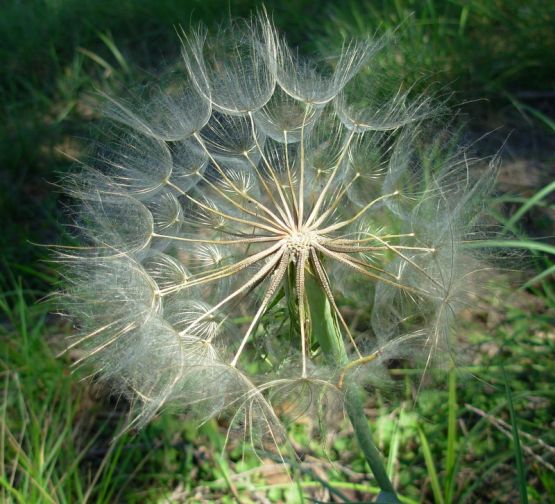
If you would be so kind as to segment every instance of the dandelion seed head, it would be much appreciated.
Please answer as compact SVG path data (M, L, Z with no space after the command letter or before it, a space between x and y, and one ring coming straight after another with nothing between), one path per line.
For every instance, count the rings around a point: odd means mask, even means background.
M325 397L341 397L345 383L352 380L376 387L383 383L388 361L412 357L422 348L427 366L449 343L454 314L464 304L474 266L461 242L474 232L479 198L487 191L491 174L479 175L476 166L481 163L453 145L424 139L424 122L437 112L432 100L402 87L378 98L361 85L361 72L385 43L384 39L348 43L332 64L303 59L290 48L265 17L239 24L211 36L203 29L182 36L184 71L176 71L122 99L108 98L108 115L119 124L110 141L98 147L79 172L62 183L75 202L73 229L83 246L60 250L59 259L67 265L66 290L60 295L66 310L81 327L68 344L83 351L82 362L92 361L100 377L117 383L117 388L139 407L134 425L142 425L164 406L179 407L203 421L215 415L226 415L231 426L240 427L248 439L281 439L280 418L320 410ZM325 358L314 333L306 290L316 284L325 296L345 349L345 361L333 363ZM351 327L338 302L346 297L364 305L364 328Z

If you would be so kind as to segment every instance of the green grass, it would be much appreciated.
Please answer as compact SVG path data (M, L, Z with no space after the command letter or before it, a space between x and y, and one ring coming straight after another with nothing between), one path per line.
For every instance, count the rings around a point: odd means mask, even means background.
M259 460L232 442L223 456L224 428L213 422L197 431L176 415L164 414L143 431L122 436L112 443L111 439L123 425L127 405L101 398L106 395L68 373L70 357L55 358L62 336L71 329L48 313L48 305L35 304L36 295L12 279L3 289L0 305L6 321L0 333L6 349L1 362L2 406L0 432L1 471L0 480L2 502L154 502L180 495L187 502L198 502L199 495L211 502L252 502L255 495L264 495L273 502L300 502L299 492L311 497L334 494L339 502L370 500L379 490L368 476L365 463L347 432L341 429L326 451L306 433L306 424L292 430L293 440L304 449L304 463L292 468L296 484L288 479L270 454L261 466ZM496 308L505 318L489 331L477 312L476 319L466 323L467 346L475 352L467 366L446 374L435 371L414 405L413 396L417 384L408 379L411 369L392 370L406 392L383 400L376 396L368 406L377 413L370 415L377 443L389 457L388 466L404 503L517 502L524 488L531 502L544 502L555 497L554 453L555 434L547 427L552 420L555 394L550 386L555 378L552 362L555 342L549 335L555 321L553 306L530 307L525 304L538 302L530 293L524 301L516 296L507 306ZM481 348L496 348L489 358ZM522 448L515 450L517 438Z
M349 2L348 7L339 4L331 8L332 16L320 29L333 39L388 30L395 31L397 41L382 57L383 72L396 71L410 82L429 78L448 85L454 90L463 92L465 99L493 99L496 106L507 93L520 93L530 89L529 74L534 73L534 92L553 91L554 69L547 62L555 43L555 35L552 29L555 18L555 5L541 0L534 0L524 3L513 0L449 0L399 0L378 2L367 0ZM322 39L322 46L329 41Z
M0 18L0 114L0 161L3 183L0 192L0 211L4 219L0 249L3 257L0 290L0 394L0 501L8 503L138 502L254 502L260 495L274 502L329 501L331 495L339 502L371 501L379 493L348 431L340 429L326 450L307 434L306 423L291 429L294 441L304 447L302 464L291 464L292 482L270 455L262 462L232 442L223 455L223 428L214 423L195 430L180 415L164 414L141 432L124 435L110 442L125 420L126 404L67 371L73 356L55 357L72 327L50 313L48 303L37 304L55 282L56 270L42 260L47 251L30 244L64 241L60 201L50 182L72 165L66 154L78 156L99 119L87 95L96 88L113 92L171 61L179 52L174 27L180 23L186 27L201 20L212 26L228 16L220 1L157 1L5 0ZM400 390L387 399L377 394L367 406L377 443L387 457L387 470L404 503L548 502L555 500L554 367L555 290L552 281L555 270L553 241L537 237L553 236L553 178L532 185L500 196L492 204L492 218L504 233L491 248L519 250L528 255L518 257L518 268L529 268L512 297L505 274L494 280L499 297L475 301L461 330L468 357L458 371L432 373L415 403L411 369L392 370ZM338 47L343 38L396 28L397 42L380 56L383 73L420 85L455 89L454 104L485 98L468 106L468 129L477 136L501 123L509 127L491 136L495 151L513 128L505 148L507 162L520 157L543 164L545 175L554 158L555 135L553 113L555 31L555 4L539 0L408 1L366 2L265 2L277 23L294 44L303 43L307 52ZM243 0L232 3L232 15L246 15L258 2Z

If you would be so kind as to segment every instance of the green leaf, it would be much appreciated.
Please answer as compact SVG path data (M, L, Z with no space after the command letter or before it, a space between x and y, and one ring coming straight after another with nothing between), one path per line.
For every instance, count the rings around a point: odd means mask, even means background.
M418 425L418 430L421 442L422 449L432 488L434 499L437 504L445 504L440 485L435 465L433 459L433 457L428 440L422 428Z

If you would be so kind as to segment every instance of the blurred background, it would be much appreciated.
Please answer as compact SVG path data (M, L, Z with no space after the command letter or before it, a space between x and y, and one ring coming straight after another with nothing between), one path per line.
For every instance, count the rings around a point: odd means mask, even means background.
M196 430L179 415L163 414L145 430L110 441L125 420L126 406L68 370L73 356L56 357L71 326L51 312L47 295L56 287L57 270L43 244L64 243L63 203L54 183L78 158L99 125L96 90L115 95L124 88L145 80L179 58L178 26L187 30L201 22L212 28L232 17L247 17L263 5L253 0L119 0L1 0L0 9L0 209L3 224L0 234L0 362L2 405L0 416L0 501L8 503L147 502L371 502L378 492L346 427L334 436L327 451L309 440L310 418L291 430L303 462L295 470L294 484L271 455L260 460L231 442L223 453L226 432L215 422ZM555 405L553 388L555 345L555 2L548 0L387 0L329 1L284 0L264 2L278 29L304 54L326 54L340 48L344 39L395 31L395 41L380 55L376 68L390 80L447 95L468 140L483 138L477 148L482 155L500 152L502 161L496 193L487 206L501 233L493 246L501 250L520 250L514 273L504 272L496 276L494 294L463 313L463 349L468 364L463 370L437 373L415 402L410 369L394 369L402 391L394 400L376 395L367 406L378 443L387 457L387 468L404 502L454 503L555 502Z

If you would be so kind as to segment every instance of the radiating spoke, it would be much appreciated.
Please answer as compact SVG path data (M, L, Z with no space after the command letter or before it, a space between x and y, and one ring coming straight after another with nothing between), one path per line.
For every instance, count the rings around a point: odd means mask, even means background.
M396 254L416 269L431 281L435 285L441 289L445 289L445 286L436 280L430 275L420 266L411 259L398 250L402 247L393 246L388 243L378 236L372 236L375 240L383 244L386 248L390 250Z
M196 326L203 320L219 309L224 305L257 284L267 276L274 268L281 258L285 246L282 246L281 250L249 280L202 315L195 320L190 325L180 332L181 335L186 333Z
M332 199L333 201L331 205L319 216L313 224L311 224L311 219L309 218L306 224L309 229L316 229L335 211L344 199L345 195L353 183L358 179L360 175L356 174Z
M379 246L368 246L346 245L336 245L333 240L323 242L325 246L335 251L351 253L389 250L393 249L400 250L405 250L421 252L435 252L434 248L411 246L393 245L391 244ZM352 243L356 243L355 239Z
M315 249L313 247L311 250L312 261L315 271L327 297L329 302L343 326L359 358L363 356L362 355L353 337L349 327L336 304L327 275L323 267Z
M398 279L397 275L391 273L368 262L363 261L348 255L342 252L336 251L329 247L326 247L338 253L342 257L348 260L353 263L365 268L367 268L381 273L392 278L397 281Z
M235 367L240 356L253 331L257 325L260 318L265 312L269 303L281 284L287 269L289 263L290 257L289 251L286 248L282 255L281 259L273 276L270 281L270 284L256 313L244 336L238 349L230 365Z
M288 222L291 227L294 227L294 222L290 211L288 202L284 194L279 180L271 164L267 159L258 141L257 135L256 135L254 119L252 112L249 112L249 115L252 127L253 137L262 159L270 175L273 180L283 205L282 208L286 213Z
M277 251L284 246L282 241L262 251L247 257L236 263L204 273L198 277L192 276L187 278L180 284L165 290L161 292L161 295L167 295L173 292L219 280L235 274L243 270L249 266L257 262L266 258Z
M202 203L193 197L176 186L173 186L180 192L182 196L199 206L203 209L209 212L225 219L240 223L245 225L254 227L264 229L273 233L278 234L283 233L283 229L281 230L278 228L254 221L251 221L227 214L209 206Z
M315 248L324 254L346 265L368 277L396 287L404 291L416 293L416 294L430 296L430 293L423 290L411 287L395 282L391 281L376 274L371 273L340 254L332 251L318 244L314 244Z
M80 337L75 341L71 344L67 345L61 353L56 356L60 357L67 352L73 348L79 345L85 341L107 330L115 325L119 324L122 320L116 319L110 323L103 326L85 335Z
M217 171L230 186L235 191L239 194L243 191L230 179L222 168L209 151L206 146L204 142L198 133L195 133L193 136L201 146L212 162ZM285 229L286 227L285 222L278 218L274 213L258 200L254 198L250 198L252 202L271 217Z
M304 147L305 139L305 126L309 111L312 105L307 103L301 127L300 146L300 173L298 197L299 205L297 224L300 229L303 224L304 215L304 182L305 160L305 151Z
M287 229L281 222L274 217L273 218L269 218L264 215L259 214L248 209L233 199L202 174L198 174L199 177L216 192L227 201L240 210L254 217L259 218L270 224L275 225L277 224L282 231L286 231ZM167 185L175 189L183 195L187 194L177 186L168 180ZM240 194L244 198L254 202L252 196L245 192Z
M128 332L137 327L136 322L130 322L108 340L102 344L90 351L85 354L74 362L73 361L72 366L76 367L85 360L93 356L114 343L122 335Z
M350 134L330 175L322 191L319 196L317 201L308 219L305 226L310 227L313 220L318 216L318 212L333 181L338 171L343 160L349 149L351 143L355 133L353 129Z
M379 202L385 199L399 195L399 191L395 191L392 193L386 194L379 197L373 200L364 207L351 218L340 222L319 230L319 233L324 234L340 229L354 222L360 218L366 211Z
M307 363L306 323L305 300L305 267L308 256L308 250L303 248L298 254L296 265L296 285L297 301L299 313L301 338L302 368L302 378L306 377Z
M368 235L369 233L360 231L360 233L354 232L348 234L338 238L333 238L331 241L334 243L341 245L358 244L376 240L375 236L380 236L373 234L363 238L349 239L344 237L346 236L360 234ZM410 233L381 235L380 238L383 240L387 239L400 238L415 237L415 232Z
M289 186L289 192L290 192L293 205L294 214L298 219L299 211L296 193L290 163L288 149L288 141L287 130L283 130L284 144L284 155ZM301 223L297 222L297 227Z
M213 240L201 238L189 238L185 237L152 233L153 237L193 243L209 244L228 245L238 244L259 243L265 243L278 241L283 239L284 235L278 236L270 236L245 238L230 240L221 240L215 239Z
M286 214L279 203L275 198L263 175L258 168L254 162L248 154L249 153L244 153L245 157L250 164L257 176L259 181L271 202L281 216L280 222L286 222L289 220ZM282 224L288 229L291 228L286 224Z

